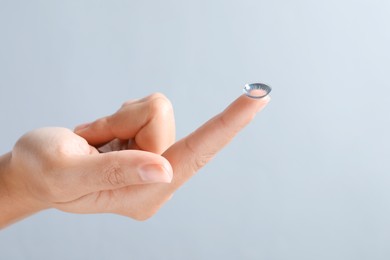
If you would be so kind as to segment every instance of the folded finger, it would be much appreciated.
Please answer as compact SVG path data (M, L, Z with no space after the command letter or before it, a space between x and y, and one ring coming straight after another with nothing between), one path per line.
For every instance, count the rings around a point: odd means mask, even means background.
M172 106L168 99L163 94L155 93L143 99L125 103L117 112L112 115L105 117L99 119L90 124L80 126L75 128L75 133L86 139L88 143L94 146L99 146L111 141L116 138L125 140L130 139L134 139L138 147L142 150L158 153L160 154L168 148L175 141L175 124Z

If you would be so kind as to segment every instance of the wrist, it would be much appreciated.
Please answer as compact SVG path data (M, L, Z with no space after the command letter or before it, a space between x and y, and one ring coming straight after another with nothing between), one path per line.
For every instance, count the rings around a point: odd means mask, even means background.
M24 186L20 179L18 181L18 175L15 171L11 166L12 154L8 153L0 157L0 208L2 209L0 215L0 229L29 216L38 212L46 208L38 201L28 194L27 190Z

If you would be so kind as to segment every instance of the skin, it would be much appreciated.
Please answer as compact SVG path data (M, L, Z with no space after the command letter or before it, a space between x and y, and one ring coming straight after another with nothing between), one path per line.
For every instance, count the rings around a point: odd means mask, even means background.
M136 220L146 220L155 214L163 204L171 198L176 190L192 177L195 173L214 157L219 151L267 105L269 97L256 100L242 95L222 112L211 119L185 138L175 142L175 125L172 105L164 95L157 93L139 100L126 101L117 112L109 116L101 118L89 124L80 125L73 131L63 128L43 128L27 133L18 140L12 151L0 157L0 207L2 211L0 217L0 229L45 209L54 208L67 212L78 213L113 213L127 216Z

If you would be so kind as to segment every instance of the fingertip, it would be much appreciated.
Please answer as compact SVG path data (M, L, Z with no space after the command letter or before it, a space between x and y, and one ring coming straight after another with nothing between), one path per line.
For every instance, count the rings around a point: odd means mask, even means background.
M249 96L245 94L242 94L241 97L242 98L248 101L248 102L259 103L267 103L271 100L271 96L270 95L266 95L266 96L260 98L256 98Z

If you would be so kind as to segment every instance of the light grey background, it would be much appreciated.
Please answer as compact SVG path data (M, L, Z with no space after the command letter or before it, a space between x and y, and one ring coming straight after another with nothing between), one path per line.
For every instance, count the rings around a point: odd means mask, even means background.
M70 127L112 113L127 99L141 97L157 91L166 94L174 105L179 139L221 110L240 94L245 82L266 82L274 87L271 104L236 139L193 179L177 192L174 198L155 216L147 222L140 222L114 215L75 215L54 211L43 212L10 227L0 232L0 259L286 259L390 259L390 182L389 149L390 1L353 1L341 0L319 1L258 0L222 1L201 0L193 1L36 1L0 0L0 102L1 124L0 153L6 153L25 131L44 126L59 126Z

